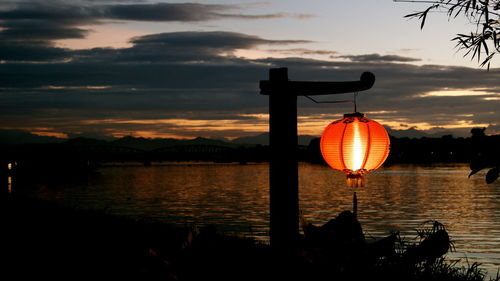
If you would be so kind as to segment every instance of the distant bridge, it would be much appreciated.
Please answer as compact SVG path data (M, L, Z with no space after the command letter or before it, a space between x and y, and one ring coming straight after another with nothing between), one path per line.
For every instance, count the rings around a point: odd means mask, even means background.
M171 153L218 153L227 151L234 150L234 148L224 146L210 145L180 145L168 146L156 148L150 150L131 147L125 146L103 145L85 145L83 146L77 146L73 148L75 152L102 153L136 153L140 154Z
M90 167L100 162L140 162L150 166L153 161L203 161L226 162L241 162L239 163L267 161L268 150L263 147L233 147L214 145L205 145L199 144L166 146L149 149L126 146L99 144L91 144L69 145L59 144L59 145L20 147L3 154L1 159L12 160L18 160L23 166L38 167L53 166L67 166Z
M223 161L240 161L235 160L237 153L232 153L238 149L224 146L212 145L179 145L160 147L154 148L150 150L125 146L103 145L85 145L72 147L71 152L81 158L86 158L93 161L132 161L143 162L147 165L150 165L152 161L179 161L188 160Z
M210 145L175 145L177 146L172 146L157 148L149 151L147 152L153 153L157 152L162 153L160 152L191 153L219 153L234 150L234 148L224 146Z

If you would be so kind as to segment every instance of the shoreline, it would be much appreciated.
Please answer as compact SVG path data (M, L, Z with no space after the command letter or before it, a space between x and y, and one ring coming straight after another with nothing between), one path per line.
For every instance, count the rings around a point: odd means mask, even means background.
M149 253L149 249L157 247L172 248L181 238L185 230L170 225L130 220L122 217L104 214L100 212L87 210L77 210L61 206L55 203L33 198L29 198L3 193L0 197L0 220L2 224L2 239L4 247L0 254L5 262L3 267L5 276L16 276L18 280L27 277L45 277L58 279L102 276L127 278L133 276L145 278L162 276L161 268L156 265L153 257Z
M178 226L144 220L137 220L90 210L77 210L61 206L57 203L5 193L0 195L0 220L3 224L2 239L4 246L0 254L5 261L5 276L14 276L20 279L28 277L45 278L60 280L101 277L146 280L160 279L171 280L198 280L214 278L220 280L259 280L268 278L298 280L319 280L330 275L355 281L357 277L367 277L366 272L378 275L385 280L403 280L409 276L417 280L441 280L445 277L449 280L486 280L477 266L472 263L471 276L464 278L466 271L438 259L428 268L419 266L401 270L391 262L384 262L371 265L357 262L349 265L362 268L349 269L347 273L339 271L330 272L330 266L325 266L319 253L330 255L335 252L318 249L305 240L297 245L296 249L277 250L250 238L232 236L218 233L216 229L210 226L198 229ZM353 255L350 249L348 256L358 259L365 260L362 256Z

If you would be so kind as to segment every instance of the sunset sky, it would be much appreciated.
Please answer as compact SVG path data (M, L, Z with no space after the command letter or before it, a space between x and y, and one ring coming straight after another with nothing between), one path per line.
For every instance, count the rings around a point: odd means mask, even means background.
M3 0L0 5L0 130L25 130L39 135L63 137L90 136L126 136L192 138L197 136L228 139L259 134L268 130L268 97L259 94L259 80L267 80L269 68L288 67L290 80L346 81L358 79L363 71L375 73L376 81L372 89L358 95L358 109L394 132L411 135L416 130L431 134L438 133L468 136L471 127L487 127L487 134L500 134L500 60L494 60L489 71L455 49L452 39L456 33L470 33L475 27L463 19L448 20L445 13L433 13L421 31L419 21L404 19L406 14L425 9L425 4L396 3L391 0L275 0L262 2L228 0L188 2L178 1L132 1L55 0L23 1ZM320 135L326 124L353 110L352 104L316 104L303 97L299 97L299 134ZM320 100L351 99L351 94L316 98Z

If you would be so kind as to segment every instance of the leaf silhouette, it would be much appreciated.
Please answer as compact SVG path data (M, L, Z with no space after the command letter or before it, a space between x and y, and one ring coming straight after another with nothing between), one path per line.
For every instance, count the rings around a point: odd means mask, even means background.
M500 168L496 167L498 168L493 168L488 171L486 175L486 183L489 184L493 183L499 176L500 172Z

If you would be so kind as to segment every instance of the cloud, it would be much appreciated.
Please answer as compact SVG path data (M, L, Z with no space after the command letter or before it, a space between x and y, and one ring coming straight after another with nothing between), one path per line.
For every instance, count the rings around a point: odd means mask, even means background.
M81 62L85 65L90 62L105 63L131 62L135 61L144 63L177 62L187 63L209 61L229 62L238 60L232 56L237 49L250 49L259 45L287 45L311 42L306 40L269 40L254 36L240 33L215 31L213 32L179 32L154 34L131 38L132 47L119 49L105 48L96 48L88 50L72 50L50 46L45 44L22 44L18 43L0 44L0 60L9 61L56 61L64 59Z
M79 6L62 2L57 4L52 1L43 2L35 1L17 3L9 8L0 10L0 39L4 42L16 42L46 44L53 40L62 39L84 38L90 30L79 28L80 25L98 24L98 19L93 8L85 6Z
M266 19L285 18L306 19L314 18L315 16L311 14L299 14L281 13L277 13L275 14L266 14L256 15L234 14L217 14L216 13L217 17L224 18L245 19Z
M64 39L85 38L89 31L85 29L73 27L70 25L64 25L60 23L55 23L36 20L27 20L23 21L8 21L0 24L3 29L0 32L0 40L13 42L24 43L30 42L33 43L41 43L53 40Z
M5 20L36 20L41 21L48 20L74 24L95 23L100 20L154 21L163 22L177 21L186 22L190 22L207 21L228 18L237 19L263 19L289 17L298 18L308 18L313 15L301 14L285 14L287 13L258 15L252 14L241 14L227 13L227 11L240 10L242 7L238 5L226 4L177 3L153 3L131 4L119 4L89 5L89 3L99 3L101 2L87 1L86 5L81 2L59 1L48 1L44 2L31 1L27 2L21 2L5 10L0 10L0 19Z
M133 39L131 42L137 45L144 45L157 44L180 47L180 48L201 46L205 48L219 48L230 49L249 48L256 45L267 44L283 44L306 43L311 42L306 40L271 40L263 39L259 37L240 33L216 31L218 32L184 32L164 33L141 36Z
M135 4L138 11L134 14L127 3L122 5L90 3L77 5L67 1L61 7L41 4L33 6L21 4L0 11L0 106L1 118L9 121L6 129L22 129L34 131L61 132L69 135L89 132L115 135L132 131L181 136L193 135L236 137L267 128L266 119L248 117L268 114L268 98L259 94L258 81L267 79L269 67L288 67L290 80L343 81L358 80L361 73L368 70L376 74L375 87L358 95L358 109L396 130L415 128L431 131L443 128L459 133L475 126L487 126L490 134L498 131L500 101L472 95L453 96L425 95L426 93L446 90L463 91L486 88L491 98L500 95L498 84L499 69L492 68L489 72L463 67L409 64L419 59L401 56L373 54L342 56L344 60L336 61L302 58L282 58L248 59L235 56L235 50L250 49L265 45L286 45L288 54L338 55L330 51L293 48L294 44L309 43L305 40L272 40L242 33L220 31L210 32L176 32L152 34L133 38L131 47L76 50L55 47L51 42L61 38L80 38L89 32L81 24L98 24L105 19L141 20L152 6L164 10L174 7ZM335 116L352 111L352 104L334 105L315 104L299 97L299 113L308 118L306 129L312 131ZM220 17L234 7L202 5L208 15L193 14L184 18L189 21L209 17ZM168 21L166 15L152 15L151 19ZM196 10L198 6L182 5L176 8ZM346 95L325 97L327 99L346 99ZM146 122L124 122L128 120L149 120ZM206 121L203 126L191 121Z
M448 132L457 135L467 135L471 127L486 125L491 127L490 134L497 126L499 101L484 101L481 96L426 96L422 93L452 88L457 89L488 88L492 94L499 94L495 79L500 73L500 69L492 69L488 72L469 68L459 67L426 65L420 66L398 63L386 63L374 65L370 63L336 62L296 58L249 60L239 58L223 60L216 52L202 51L208 60L202 62L178 64L184 61L163 60L157 63L136 59L132 62L124 60L100 60L103 54L96 54L94 60L46 64L11 63L0 69L0 84L5 85L0 98L0 109L4 118L11 120L10 125L20 129L28 123L32 127L52 127L67 133L76 132L101 131L106 134L135 131L160 133L165 135L192 136L199 134L210 136L209 132L213 130L213 135L234 137L267 128L266 120L241 118L241 114L267 114L267 98L258 94L258 81L267 79L268 68L287 65L291 80L307 80L342 81L357 80L362 72L368 70L374 72L377 78L374 88L358 95L358 108L362 111L368 111L370 117L394 128L408 129L415 126L422 132L435 133L437 127L449 127ZM313 116L326 124L332 115L352 111L352 105L320 105L299 97L299 111L302 116ZM178 42L178 37L161 35L135 39L137 44L160 44L166 38ZM210 127L188 126L188 122L173 124L159 121L180 119L187 120L209 120ZM179 44L188 50L192 48L203 50L203 40L193 40L192 46L183 38ZM159 120L145 123L109 122L104 120ZM206 39L206 50L219 49L219 45ZM246 46L251 47L253 43L233 43L233 48ZM188 37L193 39L196 34L203 38L211 34L190 33ZM131 48L116 50L125 57ZM266 42L265 38L258 40L249 35L250 42ZM233 34L236 42L248 36ZM326 99L345 99L345 95L326 97ZM226 126L227 130L219 129Z
M382 62L412 62L421 61L421 59L415 58L396 55L382 55L374 53L375 54L355 55L332 56L332 58L338 58L347 59L354 62L373 62L377 63Z
M67 49L48 46L44 45L13 43L8 44L6 43L0 43L0 61L20 61L31 62L52 61L56 61L63 60L69 56L69 53Z
M229 55L238 49L250 49L259 45L285 45L311 42L304 40L268 40L253 36L239 33L215 31L217 32L186 32L164 33L143 36L135 38L131 41L134 45L133 47L120 53L120 60L146 60L161 61L165 60L174 61L188 61L222 59L221 55Z
M180 33L176 34L157 34L146 37L133 39L135 48L128 50L128 54L119 54L111 50L97 49L86 52L90 56L85 56L85 51L79 54L71 53L66 49L54 47L54 41L64 39L78 39L85 38L91 31L88 26L102 24L111 20L132 21L183 22L193 22L206 21L229 18L235 19L263 19L287 17L307 17L303 15L277 14L256 15L227 13L230 11L239 10L244 6L225 4L221 5L193 3L143 3L137 4L123 3L117 4L104 1L28 1L26 2L8 2L0 7L0 61L21 61L44 62L50 60L68 59L72 55L79 55L86 57L99 55L106 55L120 59L133 59L133 53L139 60L149 57L145 52L161 50L164 58L171 58L184 53L178 49L188 46L193 51L201 51L201 48L196 49L190 40L196 39L207 40L222 40L220 45L213 41L213 51L231 50L237 47L243 48L258 44L275 44L279 41L265 40L255 37L221 33L208 35L204 38L199 34ZM227 43L227 48L221 45ZM207 41L200 44L210 43Z
M338 54L338 52L337 51L329 50L316 50L304 48L294 48L290 49L270 49L266 51L273 53L278 53L288 55L326 55L333 56Z
M156 3L154 4L132 4L110 5L100 6L96 7L96 17L124 20L149 21L204 21L213 20L221 17L220 12L235 9L235 6L229 5L216 5L193 3Z

